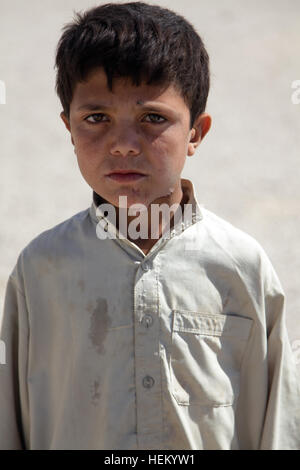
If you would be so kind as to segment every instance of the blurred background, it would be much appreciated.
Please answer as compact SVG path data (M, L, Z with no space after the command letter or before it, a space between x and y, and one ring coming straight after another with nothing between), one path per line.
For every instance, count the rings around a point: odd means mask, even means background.
M193 24L204 41L211 60L211 87L207 108L213 119L212 128L201 144L193 158L188 158L183 176L192 179L196 187L199 203L252 236L263 246L277 272L287 296L286 308L288 332L298 365L300 369L300 303L299 290L300 268L300 164L300 104L292 104L292 83L300 78L300 0L209 0L160 0L149 2L170 8L183 15ZM82 0L0 0L0 80L5 83L6 95L5 104L0 104L1 222L0 239L1 254L0 275L0 321L2 312L7 279L15 264L20 251L37 235L91 205L92 191L80 174L69 136L59 116L61 106L54 90L55 80L54 60L55 50L63 25L72 20L74 11L81 11L105 2Z

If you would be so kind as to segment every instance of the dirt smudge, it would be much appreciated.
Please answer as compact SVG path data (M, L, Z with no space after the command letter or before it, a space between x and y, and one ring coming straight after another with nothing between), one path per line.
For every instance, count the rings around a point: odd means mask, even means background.
M97 406L101 395L100 388L100 384L99 380L94 380L94 381L91 386L91 392L92 404L96 406Z
M89 337L98 354L103 354L105 350L103 344L109 327L111 323L111 320L108 314L107 302L106 299L99 297L96 301L96 307L90 302L87 307L87 311L91 313L89 333Z

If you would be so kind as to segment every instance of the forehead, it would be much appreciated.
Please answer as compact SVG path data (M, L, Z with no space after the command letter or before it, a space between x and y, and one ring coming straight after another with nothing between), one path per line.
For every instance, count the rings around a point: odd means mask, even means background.
M112 91L108 88L107 77L103 68L97 68L90 73L85 80L76 84L73 95L71 106L78 108L87 102L91 103L96 100L105 101L107 106L112 106L116 104L132 102L137 105L143 105L145 101L154 101L173 106L187 107L179 90L174 84L153 85L149 85L143 82L138 86L134 85L130 77L113 78Z

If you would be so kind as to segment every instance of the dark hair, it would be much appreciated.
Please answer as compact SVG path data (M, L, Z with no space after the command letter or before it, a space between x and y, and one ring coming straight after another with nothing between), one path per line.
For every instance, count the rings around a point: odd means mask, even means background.
M198 115L204 112L210 84L209 71L209 58L203 43L193 26L183 17L165 8L141 2L132 2L128 3L109 3L90 9L83 13L76 13L74 21L64 26L62 35L57 46L55 67L57 68L56 89L65 113L68 118L75 85L79 81L84 81L92 70L97 67L103 67L107 75L108 87L112 91L114 77L130 77L133 84L139 86L143 80L148 84L168 85L172 84L178 89L190 110L190 128Z

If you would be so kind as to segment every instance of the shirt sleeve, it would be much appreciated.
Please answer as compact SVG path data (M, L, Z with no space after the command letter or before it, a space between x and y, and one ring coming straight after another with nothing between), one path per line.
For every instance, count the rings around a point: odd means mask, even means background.
M300 449L300 389L299 376L294 357L289 340L285 320L285 302L284 295L278 292L275 294L269 291L265 298L266 317L269 324L267 326L267 365L268 375L267 379L268 385L268 389L267 402L260 444L260 450L295 450Z
M5 360L0 366L0 449L10 450L13 449L24 449L29 448L29 412L27 382L28 342L29 331L28 324L28 319L25 296L18 285L17 280L12 273L7 283L1 329L1 340L5 347Z
M265 326L264 331L265 337L264 341L265 345L264 352L262 359L267 376L263 379L266 385L266 399L264 410L263 424L260 439L259 450L293 450L300 449L300 378L290 344L286 326L285 303L285 295L276 273L268 257L263 250L262 255L263 274L262 279L262 309L264 313ZM254 387L258 388L259 384L255 383ZM259 368L257 363L255 368Z

